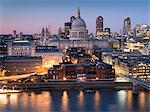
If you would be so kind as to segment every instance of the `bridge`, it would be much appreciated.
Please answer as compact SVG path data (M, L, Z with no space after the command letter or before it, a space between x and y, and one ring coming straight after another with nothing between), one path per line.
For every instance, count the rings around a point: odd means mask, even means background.
M19 75L7 76L0 77L0 81L5 81L12 80L13 81L25 78L27 78L36 74L41 75L47 74L44 72L42 73L32 73Z
M124 78L132 82L133 84L133 90L135 86L136 88L136 85L139 85L144 88L150 91L150 82L149 81L145 81L139 78L133 78L132 76L120 75L118 76L122 76L120 77Z

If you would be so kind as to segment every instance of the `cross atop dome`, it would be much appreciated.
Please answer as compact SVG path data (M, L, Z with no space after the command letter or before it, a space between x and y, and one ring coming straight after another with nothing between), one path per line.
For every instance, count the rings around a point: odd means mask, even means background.
M77 13L77 18L80 18L80 8L78 8Z

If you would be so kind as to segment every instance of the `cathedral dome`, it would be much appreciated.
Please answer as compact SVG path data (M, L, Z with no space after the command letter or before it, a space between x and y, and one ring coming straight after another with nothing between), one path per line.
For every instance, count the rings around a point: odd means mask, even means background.
M79 39L83 38L87 38L88 36L88 30L86 28L86 24L84 20L80 17L80 11L78 8L77 15L77 16L75 20L73 20L70 31L70 38L81 38Z
M86 29L86 25L84 20L80 17L80 10L78 8L77 15L77 16L75 20L73 20L72 25L72 29Z
M86 27L85 21L81 18L76 18L72 23L72 27L78 27L83 26L81 27Z

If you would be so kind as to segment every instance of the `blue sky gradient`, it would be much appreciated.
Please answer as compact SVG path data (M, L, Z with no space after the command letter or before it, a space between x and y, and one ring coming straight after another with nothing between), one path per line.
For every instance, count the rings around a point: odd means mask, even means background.
M96 17L101 16L105 17L104 18L104 27L110 27L113 31L117 31L123 27L123 21L127 16L131 17L132 23L132 27L133 27L137 24L150 24L150 0L0 0L0 33L11 33L15 28L17 32L30 33L37 33L41 32L42 27L47 27L45 26L51 25L51 30L52 34L57 33L59 27L63 27L64 23L65 22L69 21L69 17L73 15L76 15L77 8L80 7L81 13L81 17L86 21L87 27L89 30L89 32L95 33L95 25Z

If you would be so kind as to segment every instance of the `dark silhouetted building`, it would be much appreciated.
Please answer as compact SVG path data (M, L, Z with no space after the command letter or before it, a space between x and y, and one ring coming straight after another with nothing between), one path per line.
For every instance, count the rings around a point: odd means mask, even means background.
M98 18L97 16L96 23L96 34L97 36L99 32L103 32L103 18L104 17L100 16Z

